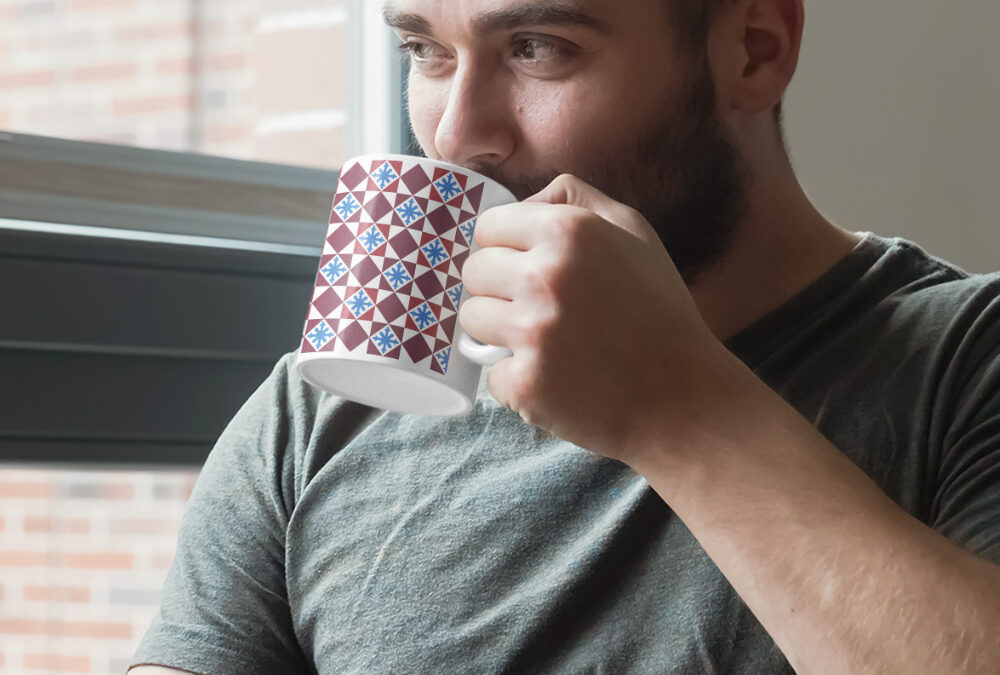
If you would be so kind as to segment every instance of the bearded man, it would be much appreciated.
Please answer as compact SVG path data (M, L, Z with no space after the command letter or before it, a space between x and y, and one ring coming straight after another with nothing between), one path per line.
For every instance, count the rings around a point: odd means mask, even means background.
M644 673L811 672L985 673L1000 665L1000 276L971 276L906 242L841 230L814 209L795 178L781 135L780 100L795 70L803 24L803 0L390 0L383 13L410 57L409 104L414 134L425 154L490 174L523 200L483 213L463 276L470 294L459 319L470 335L513 352L489 370L476 409L466 417L442 419L393 414L337 399L304 385L284 358L231 424L208 459L189 503L160 612L134 658L135 672L341 673L570 672Z

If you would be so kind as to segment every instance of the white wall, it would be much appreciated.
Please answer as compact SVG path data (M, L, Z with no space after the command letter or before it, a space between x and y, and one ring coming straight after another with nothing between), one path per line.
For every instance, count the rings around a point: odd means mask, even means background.
M846 229L907 237L932 252L972 271L1000 270L1000 28L1000 4L993 0L819 0L806 3L806 27L799 69L786 98L786 130L793 161L808 193L827 216Z

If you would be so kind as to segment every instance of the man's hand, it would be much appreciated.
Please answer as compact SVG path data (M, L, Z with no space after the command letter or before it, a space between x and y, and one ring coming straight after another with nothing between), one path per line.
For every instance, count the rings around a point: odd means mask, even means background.
M579 446L625 462L642 475L686 525L799 672L989 673L1000 660L995 626L1000 625L1000 568L959 548L904 512L806 420L725 349L705 325L685 285L649 226L639 214L573 178L563 176L527 202L495 208L482 215L476 235L483 248L468 258L463 275L472 296L460 310L460 321L474 338L511 348L514 355L492 367L487 383L492 395L526 419Z
M467 259L462 276L471 296L460 309L460 321L469 334L481 341L510 348L514 355L491 367L486 386L498 401L519 413L523 419L580 446L626 462L636 459L643 433L664 427L664 415L679 420L690 419L689 406L696 402L691 387L701 390L710 377L713 360L727 354L705 325L683 281L654 231L639 212L614 200L572 176L563 175L527 201L491 209L480 217L475 236L482 248Z

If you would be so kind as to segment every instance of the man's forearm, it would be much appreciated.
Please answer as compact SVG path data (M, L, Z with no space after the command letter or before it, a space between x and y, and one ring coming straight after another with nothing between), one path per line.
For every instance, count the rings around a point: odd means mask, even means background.
M800 673L890 672L984 673L1000 663L1000 568L957 547L901 510L874 483L785 402L749 374L744 386L736 387L724 423L703 423L680 444L672 433L662 435L672 447L661 447L633 465L681 518Z

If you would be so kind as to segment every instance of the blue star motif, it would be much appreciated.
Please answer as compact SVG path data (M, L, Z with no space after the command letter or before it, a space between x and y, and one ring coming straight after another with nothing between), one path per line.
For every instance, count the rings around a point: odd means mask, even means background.
M372 175L373 180L377 183L380 189L384 189L389 184L399 177L388 162L384 162Z
M347 272L347 268L339 257L336 256L326 264L321 270L321 272L327 280L331 284L341 277L345 273Z
M456 310L459 308L460 303L464 285L459 283L458 285L447 291L447 293L451 300Z
M386 242L386 240L378 229L373 225L360 236L359 240L362 245L369 254Z
M453 173L449 173L437 180L434 184L442 198L446 201L448 201L461 192L461 189L457 183Z
M409 312L409 313L421 331L423 330L437 322L437 321L426 302Z
M439 239L436 239L422 247L422 250L432 266L436 266L441 262L448 259L449 256L447 252L444 248Z
M435 354L439 364L444 372L447 373L450 356L451 347L449 347Z
M332 330L325 320L314 327L312 331L306 336L314 348L318 350L324 346L333 338L334 334Z
M357 211L361 207L360 203L356 200L352 194L348 194L341 202L334 207L339 216L345 221Z
M351 312L353 313L355 317L359 317L362 315L374 305L364 290L358 290L347 302Z
M372 338L375 342L382 355L384 355L389 351L400 344L396 336L390 327L386 327Z
M425 215L412 197L394 210L407 225L410 225L414 221L424 216Z
M385 276L394 290L398 290L403 285L412 281L412 278L407 271L401 262L395 265L386 272Z
M476 219L474 218L459 227L467 243L471 245L473 238L476 225Z

